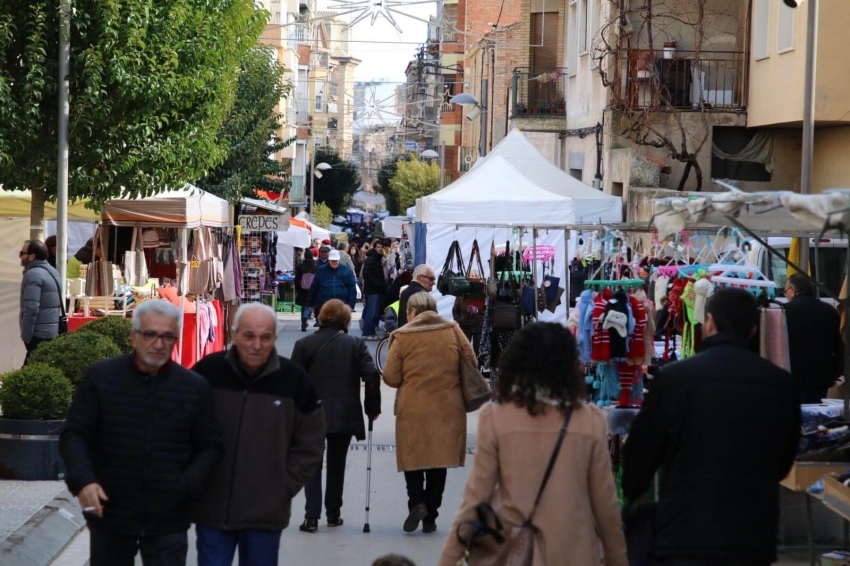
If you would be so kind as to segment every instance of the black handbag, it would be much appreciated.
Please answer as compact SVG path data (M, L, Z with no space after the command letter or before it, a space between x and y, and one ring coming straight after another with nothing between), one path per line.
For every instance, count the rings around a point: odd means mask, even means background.
M516 330L520 328L521 322L521 316L519 308L516 304L500 301L496 301L492 303L493 315L493 328L500 331L507 330Z
M484 278L483 265L481 259L479 246L476 238L473 242L472 250L466 272L467 277L470 284L470 289L469 296L473 298L482 299L487 296L487 283ZM473 264L477 261L478 272L474 277Z
M453 241L448 252L444 265L437 282L437 289L441 294L446 295L461 296L468 295L470 291L470 283L464 271L463 259L458 241Z

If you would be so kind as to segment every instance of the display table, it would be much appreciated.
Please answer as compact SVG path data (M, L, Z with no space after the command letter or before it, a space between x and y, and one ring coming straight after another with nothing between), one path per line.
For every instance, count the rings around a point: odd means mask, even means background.
M193 367L200 358L208 354L224 350L224 319L222 306L219 301L215 300L209 303L215 309L218 322L218 327L214 329L215 339L211 342L207 340L205 347L201 349L202 340L198 334L199 330L196 321L196 313L184 313L183 327L181 340L176 343L172 359L178 362L183 366L189 368ZM70 315L68 321L68 329L70 333L76 331L85 324L102 317L88 317ZM183 345L182 359L179 358L180 347L181 341Z

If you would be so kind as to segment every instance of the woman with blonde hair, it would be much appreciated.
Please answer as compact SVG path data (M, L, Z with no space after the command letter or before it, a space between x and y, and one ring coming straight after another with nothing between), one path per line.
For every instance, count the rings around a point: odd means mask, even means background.
M607 425L602 411L594 405L584 403L585 384L574 337L562 325L551 323L534 323L517 332L500 358L500 375L496 388L496 402L483 406L479 416L477 447L473 467L465 488L463 500L439 562L439 566L453 566L464 556L465 548L460 539L468 539L471 534L464 522L477 519L479 510L494 511L504 527L503 537L529 520L537 529L533 558L533 565L586 566L590 565L629 566L607 443ZM500 546L491 535L485 535L475 548ZM469 563L474 566L476 557L474 549ZM551 461L551 474L545 479Z
M403 527L405 532L414 532L422 521L424 533L434 533L447 475L447 468L461 467L465 464L466 446L466 412L460 384L460 357L463 353L474 358L472 347L455 322L446 320L439 315L434 297L423 292L413 294L407 302L407 324L391 333L388 356L383 375L386 385L398 389L396 401L396 449L398 471L404 472L408 496L408 514Z

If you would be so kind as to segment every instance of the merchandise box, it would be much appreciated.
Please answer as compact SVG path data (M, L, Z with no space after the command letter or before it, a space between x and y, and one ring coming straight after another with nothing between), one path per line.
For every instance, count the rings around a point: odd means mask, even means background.
M832 462L796 462L789 473L787 477L780 482L781 485L793 491L804 492L813 484L822 477L830 473L834 473L838 474L842 473L850 468L850 463Z
M850 521L850 487L846 487L836 479L843 471L826 475L824 478L824 489L823 500L825 505L837 514Z
M820 566L850 566L850 552L840 551L836 551L821 555Z

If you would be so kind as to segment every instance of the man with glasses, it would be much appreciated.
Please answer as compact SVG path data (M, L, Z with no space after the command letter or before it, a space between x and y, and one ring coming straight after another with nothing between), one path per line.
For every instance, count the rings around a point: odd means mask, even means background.
M48 262L48 247L40 240L29 240L24 242L19 254L20 265L25 269L21 286L19 321L21 337L26 349L25 366L31 354L40 343L54 339L58 335L62 300L59 288L59 274Z
M184 315L179 308L163 300L150 300L141 303L134 311L132 337L133 353L93 364L79 383L60 438L60 450L67 469L66 482L72 493L78 497L90 530L90 566L132 566L139 551L144 565L185 566L188 548L189 502L202 495L221 456L221 440L213 408L212 390L204 378L170 361Z
M238 547L240 566L272 566L277 564L281 533L290 523L291 500L305 485L312 474L321 467L325 440L325 416L316 392L309 377L299 365L278 355L275 348L277 315L271 307L260 303L247 303L238 308L232 323L232 346L229 351L209 354L193 368L209 381L214 391L216 414L224 435L223 461L213 478L209 490L193 511L197 526L198 566L231 566Z
M406 315L408 299L413 295L419 292L425 292L429 293L433 290L436 280L435 271L426 264L420 264L414 268L412 276L412 281L405 291L401 293L398 317L398 328L404 326L407 322L407 315Z

